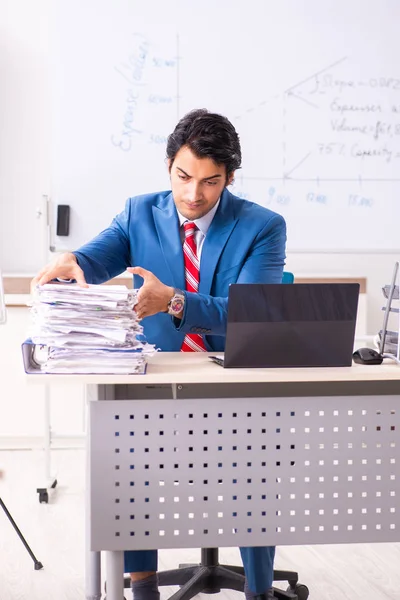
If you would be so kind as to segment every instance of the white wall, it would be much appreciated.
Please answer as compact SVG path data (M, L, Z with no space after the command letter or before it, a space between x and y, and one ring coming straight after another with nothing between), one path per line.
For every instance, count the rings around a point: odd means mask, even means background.
M38 0L33 3L28 0L0 0L0 269L6 258L9 265L11 252L16 264L26 264L26 274L33 274L36 266L44 261L46 240L43 221L34 217L36 208L41 206L41 195L49 190L51 148L49 78L49 21L51 0ZM383 254L296 254L288 256L287 267L297 275L351 275L368 277L368 333L375 333L381 325L381 286L390 281L394 261L398 256ZM32 213L32 219L20 218L27 213ZM121 208L124 201L121 197Z
M50 107L48 70L49 20L49 8L52 0L0 0L0 267L11 252L17 264L26 264L26 273L31 273L43 259L43 246L42 223L35 216L36 207L41 207L41 195L49 190L50 126ZM26 218L28 212L31 217Z
M21 342L25 339L29 324L29 311L27 307L7 307L7 321L5 325L0 325L0 374L1 378L0 399L0 449L18 446L34 447L43 445L45 421L44 386L40 384L29 383L23 369L21 347ZM52 385L50 390L51 418L51 425L55 438L60 436L59 443L68 447L70 435L74 444L79 443L79 438L84 430L84 386L75 384L67 386Z

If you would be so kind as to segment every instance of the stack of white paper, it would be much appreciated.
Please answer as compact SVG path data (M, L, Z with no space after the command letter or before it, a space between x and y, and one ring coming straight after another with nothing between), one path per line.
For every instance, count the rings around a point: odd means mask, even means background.
M33 344L46 348L45 360L42 365L42 371L49 373L79 373L128 374L145 372L147 357L155 352L154 346L147 343L143 335L143 328L138 321L136 313L133 309L137 301L137 290L131 290L121 285L91 285L87 288L82 288L75 284L48 284L37 287L34 293L31 311L32 315L32 326L30 334Z

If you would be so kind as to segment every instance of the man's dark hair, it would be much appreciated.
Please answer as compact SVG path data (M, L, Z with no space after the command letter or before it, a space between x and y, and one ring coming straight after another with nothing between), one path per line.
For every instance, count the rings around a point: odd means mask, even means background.
M167 143L167 157L172 163L178 152L183 146L187 146L199 158L210 158L218 165L225 165L227 177L241 165L241 151L239 137L232 123L225 117L216 113L212 113L205 109L196 109L188 113L178 122L173 133L169 135Z

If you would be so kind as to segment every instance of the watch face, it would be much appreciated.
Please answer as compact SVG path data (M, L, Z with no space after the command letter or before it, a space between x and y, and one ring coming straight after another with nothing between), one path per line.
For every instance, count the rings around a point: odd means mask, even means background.
M170 307L171 312L176 313L176 314L181 312L183 309L184 303L182 299L183 298L178 297L174 297L171 302Z

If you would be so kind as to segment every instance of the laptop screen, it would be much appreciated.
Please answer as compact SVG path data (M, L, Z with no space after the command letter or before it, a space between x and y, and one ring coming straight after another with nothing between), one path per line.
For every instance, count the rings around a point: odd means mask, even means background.
M288 285L276 284L232 284L229 289L228 319L224 367L286 367L351 366L359 292L359 283L309 283Z

